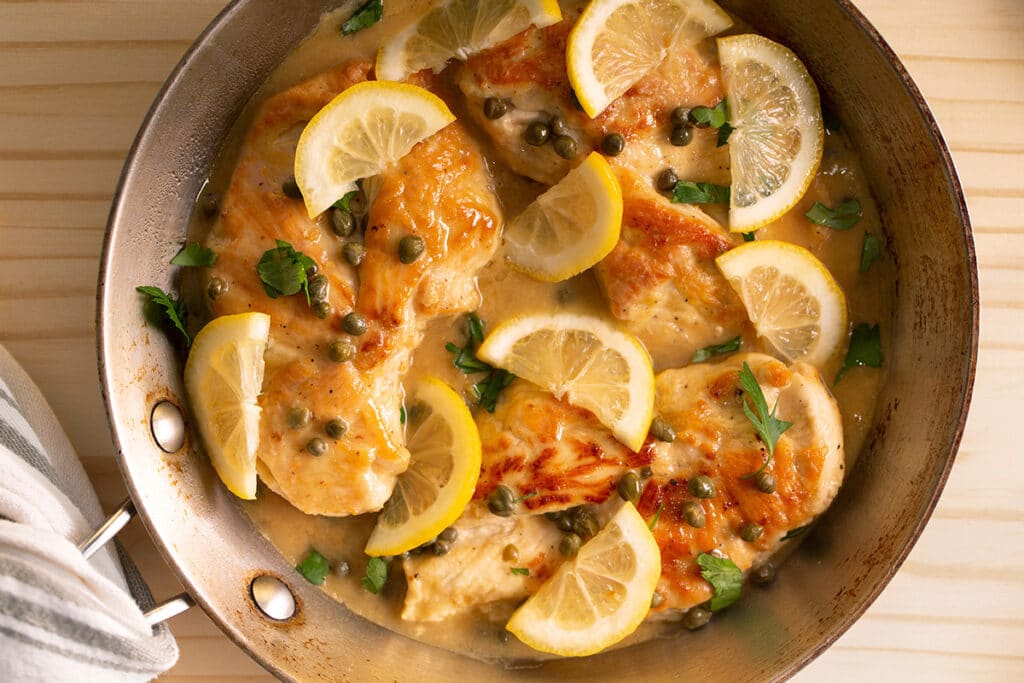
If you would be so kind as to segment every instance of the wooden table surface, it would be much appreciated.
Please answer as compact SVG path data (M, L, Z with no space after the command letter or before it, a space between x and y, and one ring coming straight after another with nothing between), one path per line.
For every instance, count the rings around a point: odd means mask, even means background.
M1024 408L1024 109L1024 0L855 0L898 53L930 103L950 145L965 188L974 225L982 296L980 354L972 410L956 465L931 522L900 572L865 616L827 652L797 677L800 681L918 680L941 681L1024 680L1024 448L1011 426ZM93 310L97 267L109 203L129 146L153 97L183 52L223 5L223 0L0 0L0 340L38 382L78 450L107 510L126 496L110 443L96 372ZM169 681L266 681L271 677L229 642L201 611L194 609L170 622L182 650L179 664L163 678ZM178 583L136 521L121 535L158 597L180 592Z

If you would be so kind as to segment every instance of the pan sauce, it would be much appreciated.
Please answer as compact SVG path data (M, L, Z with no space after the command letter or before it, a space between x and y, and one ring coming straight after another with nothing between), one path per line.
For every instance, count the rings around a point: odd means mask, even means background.
M477 617L450 619L441 626L403 622L398 617L404 590L396 560L392 565L392 578L380 596L369 595L359 584L367 559L361 550L374 523L373 514L348 519L306 516L262 486L257 501L241 503L252 520L294 565L313 547L333 563L348 562L349 576L331 573L323 589L350 609L383 626L433 644L482 658L530 659L543 656L515 642L503 642L503 621L493 622ZM841 133L827 133L822 168L806 196L785 218L757 232L758 239L781 239L805 246L821 259L846 293L851 323L879 322L883 341L888 339L893 298L891 265L884 256L865 275L857 272L865 228L880 236L882 228L868 185L855 155ZM230 180L239 141L260 102L270 95L341 62L358 57L372 59L377 45L404 20L389 13L385 22L353 36L339 37L337 27L343 17L337 13L327 15L318 30L277 69L243 115L211 176L210 190L219 194ZM561 284L540 283L507 268L499 254L478 276L482 302L477 314L491 326L505 318L542 308L568 308L607 317L607 306L589 272ZM884 372L864 368L849 372L833 390L842 414L848 464L852 464L866 437ZM466 378L453 367L444 342L462 340L462 317L432 322L414 360L407 387L423 374L437 375L458 390L469 388ZM848 196L860 198L864 219L851 230L839 232L809 223L802 215L816 199L833 206ZM491 170L506 216L514 216L543 189L494 163ZM622 644L678 630L678 625L648 625ZM194 310L201 309L196 292L206 291L199 283L182 282ZM209 225L197 217L191 234L201 239ZM407 3L401 13L413 16L424 3ZM826 378L835 377L839 359L822 371ZM460 120L468 120L458 102L448 102ZM744 338L744 349L754 349L755 340ZM482 141L482 134L470 128Z

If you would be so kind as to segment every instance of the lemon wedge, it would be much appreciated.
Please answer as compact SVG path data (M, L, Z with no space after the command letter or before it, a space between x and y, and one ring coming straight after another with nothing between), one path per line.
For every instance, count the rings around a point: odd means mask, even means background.
M803 247L780 241L765 240L747 243L727 252L716 259L716 264L741 299L759 336L767 341L779 356L789 362L804 361L821 368L837 352L845 337L847 326L847 306L844 294L823 263Z
M568 74L574 91L585 112L593 119L645 75L657 67L671 51L688 47L731 26L733 22L725 12L710 0L592 0L584 10L569 36L566 55Z
M776 220L794 206L805 193L819 167L822 157L824 133L818 91L806 68L791 50L762 36L749 34L722 38L717 41L733 131L728 139L731 171L730 229L734 232L748 232Z
M495 328L477 351L478 358L545 388L557 397L589 410L625 445L635 451L642 446L652 418L654 399L654 377L650 357L637 339L594 317L569 313L533 315L510 319Z
M468 408L460 396L440 379L428 377L421 380L408 402L407 447L411 455L409 468L399 476L394 491L378 515L377 522L364 551L371 556L396 555L419 546L434 538L458 518L472 497L481 466L481 444L476 425Z
M296 151L294 174L310 217L319 215L349 191L356 189L355 180L378 174L389 164L403 157L414 145L432 135L456 119L440 98L426 90L409 84L383 81L361 82L350 87L334 98L311 119L301 134Z
M403 80L410 74L428 68L438 73L452 57L464 60L469 56L497 44L535 24L539 29L562 20L557 0L447 0L398 33L379 50L375 69L377 78L387 80Z
M257 402L264 376L264 352L268 342L270 317L262 313L245 313L215 318L195 336L185 367L184 380L193 417L214 469L230 491L241 499L255 499L257 486L256 453L259 442L259 423L261 410Z
M613 171L603 156L593 151L584 162L569 172L562 180L542 194L506 227L504 234L507 260L514 268L543 281L556 282L569 278L589 268L605 257L617 243L621 227L623 204L621 188Z
M646 616L661 572L660 550L647 524L632 504L623 504L603 529L581 548L574 558L562 564L550 579L512 615L505 628L533 649L563 656L583 656L596 653L618 642L635 631Z

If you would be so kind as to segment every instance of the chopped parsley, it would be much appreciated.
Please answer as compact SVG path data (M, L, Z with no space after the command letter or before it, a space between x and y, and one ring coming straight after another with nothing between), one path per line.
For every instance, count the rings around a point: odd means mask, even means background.
M729 203L730 199L730 187L702 182L679 181L674 188L671 199L676 203L698 204Z
M859 272L866 272L871 266L880 256L880 244L877 236L870 232L865 232L860 259Z
M865 323L860 323L854 329L851 335L848 351L843 364L837 375L834 383L837 384L848 369L858 366L866 366L876 368L880 368L883 362L879 324L872 325Z
M187 243L171 260L169 264L186 267L208 267L214 265L217 259L217 254L210 249L201 246L198 242L194 243Z
M698 554L696 561L701 569L701 576L712 585L713 595L710 602L710 608L712 612L726 608L736 602L740 598L743 577L741 571L728 557L720 558L704 552Z
M342 35L351 35L367 28L380 21L383 16L383 0L369 0L361 6L342 24L341 29Z
M723 146L727 143L730 136L734 129L730 124L726 122L721 125L718 129L718 133L717 137L716 146L719 147Z
M713 128L719 128L728 125L729 112L727 100L723 98L715 107L699 106L693 108L690 112L690 119L698 126L703 125Z
M350 203L353 198L359 194L359 190L353 190L348 192L340 199L335 202L332 207L351 212Z
M756 240L755 233L757 231L752 231L748 232L742 233L742 237L744 242L752 242Z
M516 575L529 576L530 572L529 568L523 567L511 567L510 570L512 574Z
M381 557L371 557L366 568L366 573L361 582L364 589L374 594L378 594L382 589L386 581L388 574L388 563Z
M747 478L754 477L763 470L771 460L777 440L793 423L776 418L778 403L769 411L764 394L748 364L744 362L739 374L740 384L745 395L743 406L744 413L753 425L768 451L768 456L758 470L743 477Z
M304 559L296 566L297 571L308 581L315 585L322 585L330 571L330 566L326 558L315 549L311 549Z
M656 527L659 521L664 507L664 503L659 503L658 507L654 515L648 524L649 530L653 531Z
M491 413L495 412L496 402L501 392L515 379L515 375L503 369L496 368L476 358L476 351L483 341L485 324L474 312L467 315L467 339L462 348L450 342L445 345L446 350L453 355L453 365L465 375L485 373L485 377L472 387L479 406Z
M139 286L135 289L148 297L148 303L162 314L162 320L154 315L150 318L152 322L160 322L169 321L180 333L184 339L186 348L190 346L191 340L184 323L185 315L185 310L183 302L166 293L158 287L152 286Z
M790 530L783 536L781 540L784 541L790 540L798 537L804 534L810 529L810 525L806 525L804 526L798 527Z
M295 250L289 242L276 240L276 248L265 251L257 265L257 271L268 296L273 299L279 296L287 296L295 294L301 290L306 294L307 305L310 303L307 270L315 266L315 262L308 256Z
M853 198L845 201L834 208L827 207L820 202L816 201L809 211L805 212L805 217L812 222L821 225L840 231L848 230L862 219L862 208L858 199Z
M703 362L715 355L734 352L739 350L741 345L741 338L738 336L730 340L721 344L707 346L695 352L690 363L698 363Z
M407 421L407 413L405 407L401 405L400 410L400 424L405 425Z

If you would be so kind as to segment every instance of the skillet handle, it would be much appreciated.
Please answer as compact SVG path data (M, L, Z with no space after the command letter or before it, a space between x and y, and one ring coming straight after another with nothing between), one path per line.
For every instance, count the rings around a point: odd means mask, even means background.
M100 548L115 537L132 519L137 513L133 502L129 497L114 512L92 535L78 545L78 549L87 560ZM188 593L182 593L154 606L144 614L145 621L151 626L155 626L185 611L196 604L193 599Z

